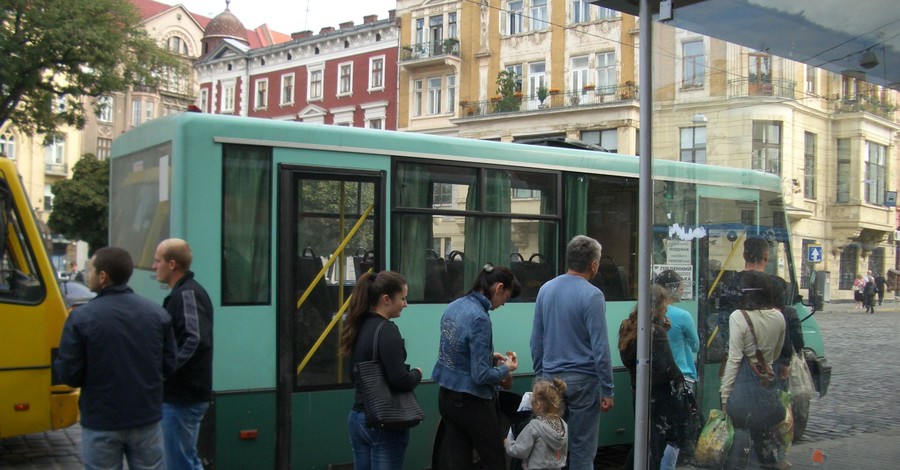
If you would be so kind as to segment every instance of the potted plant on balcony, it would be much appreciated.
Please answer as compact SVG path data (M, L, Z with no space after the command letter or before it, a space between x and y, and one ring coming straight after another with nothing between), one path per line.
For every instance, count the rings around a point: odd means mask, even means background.
M539 102L539 106L542 107L544 106L544 101L547 97L549 95L549 91L547 87L543 85L542 85L537 88L536 93Z
M459 39L455 38L448 38L443 40L443 52L446 54L458 54L459 52L458 48L459 44Z
M596 85L592 84L587 84L582 87L582 94L587 94L594 91L596 87Z

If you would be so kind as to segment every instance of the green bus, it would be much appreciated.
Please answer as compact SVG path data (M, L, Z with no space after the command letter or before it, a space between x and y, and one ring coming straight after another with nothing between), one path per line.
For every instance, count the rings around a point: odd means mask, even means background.
M345 305L357 276L369 269L398 271L409 281L409 306L397 322L405 339L411 365L422 369L427 379L415 390L427 416L412 432L405 468L440 468L442 436L436 385L428 379L438 351L439 321L448 302L467 292L479 267L488 262L510 266L524 286L523 296L492 313L495 351L517 351L521 360L513 390L520 393L530 388L533 372L529 351L534 299L543 282L564 271L564 245L573 235L586 234L603 243L603 260L595 284L605 292L618 405L601 419L601 446L632 442L634 429L629 379L615 349L618 326L636 304L639 281L637 275L638 157L593 151L184 112L148 122L120 136L113 144L111 167L110 244L126 248L134 256L136 271L130 283L138 293L161 301L165 294L150 269L156 243L168 237L184 238L193 246L196 277L208 290L214 304L214 400L201 431L201 448L212 468L352 468L352 454L345 422L354 398L346 363L338 354L338 337ZM743 267L740 242L749 235L763 235L771 242L770 272L785 278L799 302L789 231L778 177L755 171L660 160L654 162L653 270L676 269L691 286L680 305L694 315L701 338L699 395L704 410L719 406L717 374L722 351L716 351L717 284ZM798 301L808 349L807 357L822 394L831 378L818 326Z

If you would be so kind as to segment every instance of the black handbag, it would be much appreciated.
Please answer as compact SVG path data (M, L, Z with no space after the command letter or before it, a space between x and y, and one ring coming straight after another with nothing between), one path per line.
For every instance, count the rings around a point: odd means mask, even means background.
M779 397L778 391L774 384L774 373L758 348L758 343L752 323L746 312L742 310L756 345L756 351L757 363L753 367L745 354L742 360L731 393L726 403L728 415L732 418L733 423L736 428L744 428L752 430L766 430L784 420L786 411Z
M373 357L371 361L358 362L355 367L355 375L363 394L366 417L366 427L384 430L403 430L416 426L424 420L424 414L413 391L392 391L387 381L378 354L378 348L380 333L386 322L381 322L376 329L373 346Z

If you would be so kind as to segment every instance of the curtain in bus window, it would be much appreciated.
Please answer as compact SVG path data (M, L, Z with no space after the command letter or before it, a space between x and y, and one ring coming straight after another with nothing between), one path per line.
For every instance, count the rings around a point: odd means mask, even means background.
M251 304L268 304L271 300L271 244L271 149L267 147L224 145L223 191L222 246L222 305Z
M577 174L566 174L565 197L566 219L565 235L567 244L574 236L581 234L585 234L587 230L587 213L588 179L585 175Z
M499 265L508 265L508 256L511 251L511 221L507 218L483 217L466 217L465 258L465 272L464 285L471 285L483 265L488 262ZM483 193L473 186L469 188L466 206L467 210L480 210L502 214L509 214L511 207L511 189L510 178L506 171L485 170Z
M426 259L432 246L433 230L432 215L406 214L395 219L393 234L399 240L396 245L410 250L411 254L400 255L399 271L408 282L408 299L412 301L425 300L426 268ZM397 191L395 195L397 199L396 205L402 207L425 208L431 206L432 198L432 186L430 180L430 172L421 165L398 165L396 183Z

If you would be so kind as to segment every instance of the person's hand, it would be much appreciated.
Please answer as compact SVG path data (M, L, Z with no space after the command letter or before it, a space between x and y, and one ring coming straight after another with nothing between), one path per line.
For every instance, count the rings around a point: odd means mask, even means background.
M511 351L507 351L507 356L506 363L509 368L510 372L515 371L518 367L518 362L516 353Z
M508 373L499 383L499 384L504 390L508 390L512 388L513 382L513 377L511 373Z
M787 380L790 374L790 366L785 366L783 365L780 369L779 375L782 380Z
M505 364L506 360L506 356L498 352L493 352L492 357L493 361L493 365L494 367Z
M614 407L614 401L613 397L602 397L601 399L600 408L602 412L606 412L610 410Z

